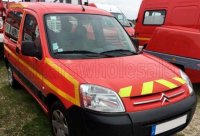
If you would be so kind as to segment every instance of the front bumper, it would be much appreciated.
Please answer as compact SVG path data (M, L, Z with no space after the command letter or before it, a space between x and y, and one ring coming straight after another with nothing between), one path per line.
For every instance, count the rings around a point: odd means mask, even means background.
M186 124L174 129L161 134L159 135L165 135L167 136L175 133L182 130L183 129L189 124L193 116L196 106L197 99L195 94L183 100L165 107L149 110L137 112L129 113L116 113L118 114L102 113L96 112L80 108L75 106L71 107L68 111L68 115L70 119L70 123L75 132L75 136L151 136L152 126L153 125L165 122L179 117L187 114L187 120Z

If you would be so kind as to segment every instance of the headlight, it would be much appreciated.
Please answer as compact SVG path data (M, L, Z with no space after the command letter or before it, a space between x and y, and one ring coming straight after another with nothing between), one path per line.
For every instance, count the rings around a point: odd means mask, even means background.
M80 84L81 97L82 103L82 107L90 109L95 111L108 112L125 112L125 109L121 100L117 94L113 91L109 89L95 85L87 84L82 84L81 86Z
M188 76L181 70L180 71L181 77L185 80L187 85L189 89L190 94L192 95L194 91L193 88L193 86Z

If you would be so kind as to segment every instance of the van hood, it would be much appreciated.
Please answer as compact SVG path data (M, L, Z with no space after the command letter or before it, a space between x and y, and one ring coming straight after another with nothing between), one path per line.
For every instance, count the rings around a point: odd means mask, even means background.
M168 78L171 82L171 79L178 76L176 73L164 65L163 64L167 62L157 59L153 59L154 57L143 54L139 55L129 56L124 57L108 58L93 59L73 60L58 60L66 67L67 67L72 70L72 71L83 79L84 79L86 83L93 84L109 88L119 93L122 88L125 88L131 86L134 88L133 92L130 96L139 96L141 95L141 91L144 84L145 83L157 80L163 79L168 80ZM152 93L162 92L167 90L167 88L162 86L163 85L158 85L154 91ZM158 84L153 84L156 85Z

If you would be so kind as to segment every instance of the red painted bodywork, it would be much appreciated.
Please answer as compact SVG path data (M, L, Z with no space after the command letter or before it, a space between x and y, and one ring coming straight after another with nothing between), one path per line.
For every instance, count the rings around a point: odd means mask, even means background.
M137 22L135 28L136 33L136 37L140 39L140 44L141 46L147 44L148 44L149 40L147 39L151 38L153 33L155 29L156 28L160 26L181 26L191 28L195 28L199 30L200 28L200 20L199 16L200 12L200 0L143 0L138 14ZM166 15L165 20L163 25L143 25L144 15L146 10L164 10L166 11Z
M152 38L149 43L145 50L148 50L166 54L178 56L183 57L200 60L200 43L199 45L200 39L200 34L199 30L190 28L180 27L158 27L154 32ZM200 71L198 70L194 70L187 68L186 67L186 72L194 83L200 82Z
M87 83L94 84L106 87L112 89L118 93L121 88L133 85L134 89L133 94L137 99L127 98L122 98L125 107L127 112L145 110L163 106L161 103L156 103L152 105L148 105L139 107L133 107L133 101L146 99L144 98L146 97L140 98L141 94L142 83L154 80L171 78L179 76L179 70L170 64L160 59L145 53L139 55L123 57L110 58L92 59L76 60L56 59L51 56L49 52L48 45L44 23L44 15L50 13L71 13L92 14L96 14L108 16L113 16L109 13L98 9L97 8L85 7L85 11L83 11L81 6L74 6L65 4L61 4L27 3L21 3L25 8L19 8L23 13L22 23L20 27L19 35L19 39L16 45L12 42L5 36L5 47L9 48L18 58L13 57L6 49L5 52L6 59L7 59L25 75L29 80L41 90L44 96L46 96L49 94L53 94L59 98L67 108L75 104L65 99L59 95L48 86L45 84L47 80L55 86L66 93L72 97L75 97L75 91L74 93L75 86L63 76L66 72L72 76L80 84ZM21 50L23 24L26 14L31 14L35 16L37 20L39 27L41 42L43 53L43 59L39 60L35 58L30 57L26 57L20 54L16 54L16 46ZM186 90L183 96L178 97L171 102L176 102L181 100L188 96L189 96L188 88L184 85L176 89L182 89ZM57 66L59 67L58 71L51 68L45 61L45 59L50 60L53 64L53 66ZM156 95L163 90L163 86L156 85L156 91L151 94ZM40 79L35 75L30 72L30 69L31 68L37 72L37 74L42 75L44 79ZM26 66L23 65L22 61L27 64ZM30 67L29 69L28 70L27 65ZM26 86L23 82L22 84ZM39 103L41 101L38 99Z

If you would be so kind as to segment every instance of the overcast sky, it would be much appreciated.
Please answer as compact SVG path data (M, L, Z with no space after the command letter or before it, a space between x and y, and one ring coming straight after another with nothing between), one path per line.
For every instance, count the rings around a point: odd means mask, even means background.
M111 4L116 6L126 15L128 19L136 19L140 5L142 0L89 0L89 3L98 3ZM85 1L87 0L82 0Z
M127 18L133 20L131 19L136 19L137 17L137 16L141 2L143 0L88 0L90 2L88 3L96 3L109 4L117 6L126 16ZM11 1L23 1L21 0L8 0ZM83 2L88 1L86 0L82 0Z

